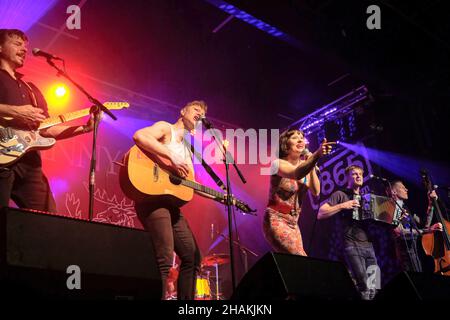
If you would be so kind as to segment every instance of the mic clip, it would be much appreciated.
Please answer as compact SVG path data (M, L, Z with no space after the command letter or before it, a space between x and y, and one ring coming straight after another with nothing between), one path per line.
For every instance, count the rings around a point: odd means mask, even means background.
M201 121L203 124L207 129L211 129L213 128L212 124L208 121L206 117L201 117Z

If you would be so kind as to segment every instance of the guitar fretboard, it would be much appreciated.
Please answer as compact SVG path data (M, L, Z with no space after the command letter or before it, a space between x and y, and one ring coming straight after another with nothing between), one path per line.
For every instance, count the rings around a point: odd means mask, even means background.
M91 108L85 108L87 109L83 109L76 111L67 113L63 115L61 115L50 117L44 120L39 127L39 129L43 129L51 127L62 123L81 118L85 116L89 115L90 109Z
M84 117L90 114L90 108L83 109L56 116L53 116L46 119L40 124L39 129L43 129L47 128L63 123ZM129 107L129 104L126 102L106 102L102 104L108 109L111 110L116 110Z
M224 199L224 195L220 192L213 189L205 186L193 181L182 179L178 177L171 175L172 179L179 181L182 185L189 187L193 189L213 196L220 199Z

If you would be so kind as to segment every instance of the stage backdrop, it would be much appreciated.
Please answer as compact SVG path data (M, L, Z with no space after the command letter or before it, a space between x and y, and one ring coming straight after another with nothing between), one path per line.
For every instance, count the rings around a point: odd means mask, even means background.
M125 197L120 188L118 174L122 157L133 144L132 135L137 129L153 124L150 121L129 117L128 111L121 111L119 115L126 124L105 119L100 126L97 154L97 161L94 221L142 229L133 206L133 201ZM364 151L364 146L360 145L358 154L342 147L338 148L334 154L323 159L320 163L322 184L320 198L315 198L309 194L303 200L303 211L300 218L300 224L306 250L310 256L336 260L340 260L338 238L332 233L333 219L317 222L316 217L318 206L325 201L333 191L346 185L344 170L348 165L357 164L364 168L365 191L368 191L369 176L373 171L372 165ZM71 217L88 219L88 185L89 163L91 155L91 134L63 141L59 141L51 150L42 151L45 172L49 180L56 200L59 213ZM257 210L257 216L245 215L236 211L234 228L239 232L233 236L244 246L255 254L250 253L241 247L235 245L237 280L270 248L262 235L262 221L267 201L269 176L261 174L262 164L247 164L240 167L248 182L242 183L232 167L231 178L234 194ZM229 249L226 237L228 233L228 223L226 209L222 204L195 195L193 201L183 207L183 212L188 220L204 257L214 253L228 253ZM377 252L382 269L388 279L396 271L386 229L373 229L377 245ZM200 165L196 165L197 181L217 189L213 181ZM221 265L220 270L220 280L225 292L229 289L230 272L229 265ZM225 179L223 164L215 164L211 166L224 181Z

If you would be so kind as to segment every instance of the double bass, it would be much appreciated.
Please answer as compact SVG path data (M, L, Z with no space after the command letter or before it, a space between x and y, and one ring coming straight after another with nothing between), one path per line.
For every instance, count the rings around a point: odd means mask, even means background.
M450 238L449 234L450 226L450 222L444 219L436 198L431 198L437 222L441 223L443 228L442 232L434 232L422 235L422 245L426 254L434 259L434 272L443 275L450 276ZM420 172L422 176L423 182L426 188L429 193L433 191L433 185L429 176L425 170L421 170Z

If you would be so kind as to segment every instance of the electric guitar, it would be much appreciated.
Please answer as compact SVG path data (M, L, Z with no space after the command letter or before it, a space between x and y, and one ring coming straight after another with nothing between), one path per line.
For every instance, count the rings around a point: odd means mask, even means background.
M120 170L120 182L122 190L128 197L136 201L147 199L157 201L165 198L171 201L175 205L180 207L188 202L193 198L194 190L214 197L213 199L222 203L226 203L226 194L200 184L194 181L194 174L192 168L189 172L188 176L184 179L172 173L169 167L169 161L145 152L135 145L127 153L124 158L123 164ZM247 204L233 197L232 202L234 206L243 212L248 213L255 212Z
M36 130L23 130L1 125L13 121L13 118L5 117L0 118L0 167L4 167L12 164L17 161L26 153L32 150L50 149L55 143L57 141L53 138L44 137L40 135L39 130L45 129L50 127L86 116L90 114L90 108L87 108L61 115L50 117L41 122L39 126ZM116 110L129 107L129 104L125 102L105 102L104 106L111 110Z

